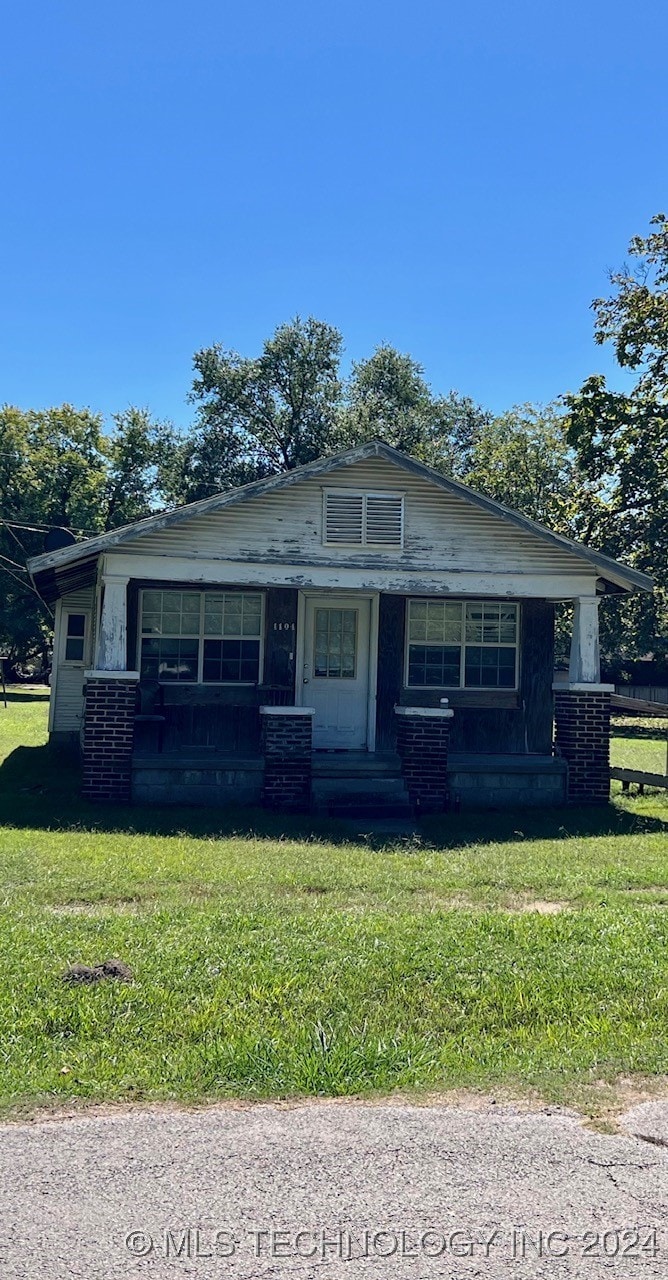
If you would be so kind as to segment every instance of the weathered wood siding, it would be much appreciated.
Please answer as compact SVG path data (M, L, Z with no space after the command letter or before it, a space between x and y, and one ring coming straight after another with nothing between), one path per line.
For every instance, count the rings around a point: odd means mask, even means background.
M303 480L299 485L188 520L123 545L123 555L182 557L285 564L315 564L434 570L476 570L494 573L583 573L583 563L566 548L553 546L421 478L407 473L378 457L346 466L325 477ZM370 550L322 545L323 489L339 487L390 490L405 493L405 544L403 550Z
M554 657L554 605L541 600L524 600L521 606L519 691L497 690L410 689L404 685L405 597L381 596L378 665L377 716L378 750L393 749L396 739L394 705L438 706L442 697L447 697L455 713L451 726L451 746L453 751L477 753L550 754L552 739L552 680Z

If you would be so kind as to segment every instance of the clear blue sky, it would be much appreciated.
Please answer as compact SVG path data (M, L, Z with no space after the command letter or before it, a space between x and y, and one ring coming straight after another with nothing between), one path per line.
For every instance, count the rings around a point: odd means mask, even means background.
M628 239L668 204L666 55L668 10L665 0L468 0L378 0L114 1L37 0L4 8L0 102L2 316L0 338L0 400L37 407L66 400L108 413L135 403L185 424L193 351L216 340L251 355L278 323L298 313L326 319L343 330L348 360L361 358L384 340L418 357L437 391L455 387L498 411L520 400L546 400L613 366L611 356L593 345L590 300L606 289L606 270L623 262Z

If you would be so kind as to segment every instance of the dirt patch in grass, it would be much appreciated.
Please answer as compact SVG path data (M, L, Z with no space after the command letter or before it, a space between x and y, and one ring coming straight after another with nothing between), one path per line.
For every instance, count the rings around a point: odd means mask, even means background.
M457 910L477 912L496 912L508 914L520 914L533 913L541 915L554 915L571 908L572 904L566 901L542 899L521 895L497 903L481 900L477 900L464 894L454 894L442 897L426 894L423 901L435 910Z
M640 886L627 886L620 891L627 894L646 896L658 896L668 901L668 886L658 885Z
M504 905L501 909L514 914L520 914L533 913L541 915L556 915L568 909L572 905L565 901L541 899L526 897L522 897Z
M74 900L70 902L45 904L45 910L54 915L67 917L72 916L90 916L94 917L107 915L134 914L153 907L154 903L151 899L139 898L128 899Z

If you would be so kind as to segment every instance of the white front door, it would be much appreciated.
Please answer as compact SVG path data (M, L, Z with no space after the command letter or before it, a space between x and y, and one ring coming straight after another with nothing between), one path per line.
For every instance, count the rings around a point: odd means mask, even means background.
M305 619L303 690L303 702L315 707L313 730L314 749L359 749L367 746L367 720L368 716L370 600L325 595L320 597L308 596L306 600Z

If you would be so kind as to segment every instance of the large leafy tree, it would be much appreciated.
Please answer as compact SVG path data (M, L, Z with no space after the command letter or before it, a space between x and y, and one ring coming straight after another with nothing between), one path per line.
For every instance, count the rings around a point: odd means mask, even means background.
M580 468L589 481L593 516L588 541L597 548L654 577L655 593L607 602L602 615L604 651L613 667L651 654L664 659L668 651L668 407L647 395L639 388L629 395L609 391L602 375L589 378L577 395L566 396L569 438L575 450Z
M638 392L665 403L668 396L668 218L663 212L651 218L649 235L632 237L628 251L632 261L609 276L615 290L609 298L597 298L592 305L596 315L595 339L600 344L612 342L619 365L640 374Z
M610 661L632 660L653 653L657 658L668 655L668 223L663 213L653 217L647 237L635 236L628 248L633 264L611 274L612 296L593 301L596 319L595 336L598 343L612 342L619 365L638 374L638 381L629 393L612 392L601 375L589 378L577 394L566 397L569 441L576 453L578 463L598 501L590 538L592 544L654 576L656 587L653 597L641 596L609 604L605 614L605 641Z
M341 388L339 368L342 340L336 328L313 318L297 319L278 327L257 358L244 357L218 344L198 351L194 358L195 378L190 399L199 407L196 428L183 442L175 457L170 479L173 499L188 502L263 476L295 468L333 450L342 443L339 419Z
M25 565L28 558L42 551L47 529L62 526L80 536L95 534L147 515L161 503L158 479L165 454L169 453L170 428L154 422L146 411L131 409L115 416L112 431L106 434L101 416L66 405L39 411L24 411L10 405L0 409L0 644L9 657L13 671L26 664L46 666L52 616L34 592Z
M563 414L551 406L543 409L525 404L489 420L482 426L471 448L465 478L468 485L560 533L577 537L583 507L583 495L573 452L567 441Z
M346 438L351 444L376 437L451 475L463 475L468 467L473 446L489 415L472 400L453 391L444 397L434 394L425 377L423 367L409 355L385 344L378 347L368 359L354 364L346 388L342 417Z

